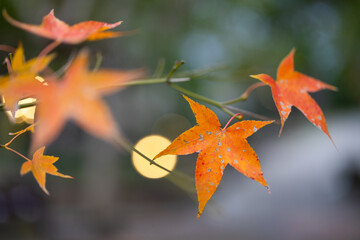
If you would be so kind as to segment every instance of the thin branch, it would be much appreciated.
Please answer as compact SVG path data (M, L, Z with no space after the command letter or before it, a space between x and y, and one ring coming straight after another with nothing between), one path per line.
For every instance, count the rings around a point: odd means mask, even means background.
M174 89L184 94L202 101L208 103L212 105L220 108L222 107L221 103L220 103L216 101L206 97L198 94L189 90L188 90L177 85L172 83L167 84Z
M172 171L155 162L153 159L151 159L135 148L129 142L122 138L118 137L113 139L115 146L119 147L126 150L131 153L134 152L138 154L150 163L150 164L155 166L169 173L175 174L176 175L182 178L193 181L193 179L185 174L181 173L177 171Z
M153 160L149 158L135 148L129 143L123 139L119 137L115 139L114 138L114 143L115 142L117 146L119 146L124 149L131 153L132 152L134 152L138 154L146 160L152 165L154 165L165 171L169 173L173 172L172 171L160 165Z
M176 70L182 66L184 63L185 65L185 61L181 60L180 62L175 62L174 66L173 67L169 73L166 78L167 80L168 83L169 81L172 76L176 71Z

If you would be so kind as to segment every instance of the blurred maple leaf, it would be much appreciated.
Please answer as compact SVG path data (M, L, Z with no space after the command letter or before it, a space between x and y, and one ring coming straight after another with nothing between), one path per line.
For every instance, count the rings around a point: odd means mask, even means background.
M244 121L238 122L227 128L222 128L218 119L214 112L202 105L184 96L189 103L197 121L197 125L183 133L178 137L164 150L157 155L154 159L168 154L179 155L187 155L195 152L199 152L196 165L195 176L195 180L199 204L198 218L201 215L206 204L216 190L221 180L225 167L229 164L246 176L255 180L267 187L268 185L263 177L259 160L256 154L245 139L264 126L274 121Z
M5 101L4 105L6 109L10 110L14 114L17 108L18 101L24 98L29 97L35 95L39 87L42 83L35 78L38 74L46 68L52 59L53 59L54 55L44 56L25 61L23 45L20 43L13 56L10 62L8 67L9 75L4 77L0 77L0 94L4 97Z
M88 70L88 52L84 49L78 55L66 71L61 81L51 78L46 79L48 84L47 86L43 86L38 96L38 102L36 114L36 124L35 131L33 135L32 150L45 145L53 141L59 133L65 123L68 119L72 119L84 129L95 136L109 141L118 136L119 134L117 127L110 110L101 98L101 95L108 94L123 88L122 84L135 79L143 75L143 70L122 71L114 70L107 70L101 69L95 72Z
M295 50L293 49L282 61L279 66L277 73L277 79L276 81L270 76L266 74L252 75L251 77L258 79L271 87L273 99L280 115L281 121L281 127L279 135L281 134L284 124L290 113L292 106L296 107L304 114L306 118L327 135L333 143L334 143L329 133L326 123L324 115L321 109L312 97L307 92L315 92L323 89L327 89L337 91L337 88L301 73L294 70L294 56Z
M42 147L36 151L33 155L33 157L31 161L26 161L22 166L20 172L21 176L31 171L39 185L45 193L49 195L49 193L46 188L45 186L46 182L46 173L56 176L62 177L65 178L73 178L73 177L59 173L56 168L53 164L60 158L57 157L44 155L44 153L45 147Z
M3 11L3 15L6 20L13 25L24 30L43 37L56 40L56 41L71 44L77 44L87 40L91 41L122 36L124 34L121 32L109 32L111 31L103 32L116 27L122 23L122 20L112 24L102 22L94 21L86 21L70 26L64 22L54 16L54 10L50 10L52 11L43 18L41 25L34 25L20 22L16 20L9 16L5 9Z

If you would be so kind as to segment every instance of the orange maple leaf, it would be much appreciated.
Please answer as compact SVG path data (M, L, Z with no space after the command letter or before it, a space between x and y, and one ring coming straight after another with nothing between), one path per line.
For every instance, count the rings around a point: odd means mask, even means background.
M263 176L258 158L255 152L248 143L246 139L262 127L274 121L244 121L238 122L227 128L222 128L218 119L214 112L202 105L184 96L184 98L188 101L197 121L197 125L183 133L178 137L164 150L157 155L154 159L168 154L179 155L186 155L196 152L200 152L197 160L195 174L195 180L199 204L198 218L201 215L206 204L216 190L221 180L225 167L229 164L246 176L251 178L257 181L263 185L268 186Z
M50 10L52 11L43 18L41 25L34 25L20 22L16 20L9 16L5 9L3 11L3 15L8 22L17 27L43 37L56 40L56 41L71 44L77 44L86 40L90 40L90 41L103 39L108 38L114 38L120 36L124 34L120 32L109 32L111 31L103 32L116 27L122 23L122 20L112 24L102 22L94 21L86 21L70 26L64 22L54 16L54 10Z
M334 143L329 133L326 123L324 115L321 109L312 97L307 92L315 92L324 89L329 89L337 92L337 88L328 84L322 82L316 79L303 74L294 70L294 56L295 50L293 49L282 61L279 66L277 73L277 80L275 81L268 74L251 75L251 77L258 79L271 87L273 99L280 115L281 121L281 128L279 134L281 134L284 124L290 113L292 106L296 107L304 114L306 118L327 135L333 143Z
M45 147L42 147L36 151L33 155L33 157L31 161L26 161L22 166L20 172L21 176L31 171L39 185L45 193L49 195L49 193L46 188L45 186L46 182L46 173L56 176L62 177L65 178L70 178L72 179L73 177L59 173L56 167L53 165L59 158L57 157L45 155L44 154Z
M29 97L35 95L39 87L42 83L38 81L35 77L48 66L54 55L45 56L32 59L28 61L25 61L23 45L20 43L14 54L12 58L9 67L9 75L4 77L0 77L0 93L5 99L4 107L14 113L17 108L18 101L24 98Z
M109 109L106 104L101 98L101 95L110 93L123 87L120 85L139 77L143 74L141 70L124 71L112 70L108 70L88 71L88 52L83 50L77 56L65 73L61 82L55 79L47 79L48 86L43 86L43 90L38 94L38 104L36 114L36 120L37 124L33 136L32 149L36 149L40 146L46 145L53 141L60 131L67 120L72 119L83 128L90 133L105 140L111 140L119 135L118 129Z

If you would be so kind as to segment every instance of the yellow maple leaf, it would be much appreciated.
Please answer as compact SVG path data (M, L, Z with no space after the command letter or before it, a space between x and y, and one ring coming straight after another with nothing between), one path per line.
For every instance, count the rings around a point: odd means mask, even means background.
M46 188L45 186L46 182L46 173L56 176L62 177L65 178L70 178L72 179L73 177L59 173L57 168L53 165L59 158L57 157L45 155L44 154L45 147L42 147L35 152L31 161L27 161L22 165L21 169L20 174L23 175L31 171L39 185L45 193L49 195L49 193Z

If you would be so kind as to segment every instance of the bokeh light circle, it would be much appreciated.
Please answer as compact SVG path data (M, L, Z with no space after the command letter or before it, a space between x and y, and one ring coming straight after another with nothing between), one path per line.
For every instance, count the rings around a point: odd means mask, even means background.
M151 135L141 139L141 140L136 143L135 148L151 159L168 146L172 143L166 138L158 135ZM135 152L132 152L132 162L135 168L141 175L145 177L154 179L161 178L170 173L154 165L150 165L149 161L148 161ZM177 160L177 156L173 155L167 155L159 158L154 161L169 170L174 170Z

